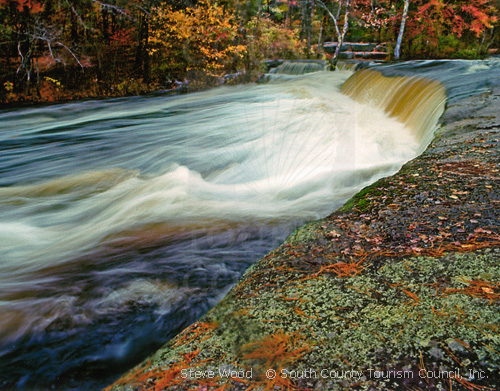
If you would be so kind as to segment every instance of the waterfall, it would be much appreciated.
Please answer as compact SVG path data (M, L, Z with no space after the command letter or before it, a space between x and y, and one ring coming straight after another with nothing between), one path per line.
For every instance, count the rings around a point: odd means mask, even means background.
M49 388L62 378L66 389L95 390L110 380L86 375L119 372L152 351L216 304L253 262L281 243L294 229L308 221L328 215L359 190L382 176L390 175L419 153L435 126L444 104L444 90L438 83L417 78L385 78L376 72L324 71L324 62L283 63L267 84L226 87L185 95L169 97L141 97L82 102L0 111L0 353L0 385L10 388ZM48 345L52 356L47 359Z
M436 124L444 111L446 100L446 90L443 84L431 79L414 76L389 77L383 76L380 72L368 69L364 69L353 74L342 86L342 92L351 97L357 102L369 104L383 109L387 114L411 128L417 138L425 147L432 139Z
M336 71L353 71L353 72L357 70L361 67L362 63L360 62L349 62L339 61L337 64Z
M327 65L325 61L318 60L316 61L312 60L308 61L304 60L305 61L286 61L282 64L276 68L272 69L270 73L282 74L291 75L301 75L309 73L317 72L326 70Z

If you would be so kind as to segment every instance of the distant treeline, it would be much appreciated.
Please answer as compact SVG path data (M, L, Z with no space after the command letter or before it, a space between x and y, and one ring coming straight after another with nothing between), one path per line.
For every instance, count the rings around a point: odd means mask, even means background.
M44 101L138 94L160 89L170 89L188 82L192 89L216 84L224 80L252 80L262 69L263 59L328 58L334 65L340 53L324 53L323 44L328 41L385 42L394 58L479 58L498 47L497 18L500 0L212 0L0 0L0 102ZM236 78L220 78L226 74L236 74Z

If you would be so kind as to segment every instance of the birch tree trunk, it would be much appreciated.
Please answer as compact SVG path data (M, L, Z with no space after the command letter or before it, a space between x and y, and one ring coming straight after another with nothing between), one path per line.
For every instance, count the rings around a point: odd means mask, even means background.
M337 12L337 16L335 17L327 6L320 0L315 0L315 3L324 9L333 21L336 33L338 38L340 37L340 33L337 20L339 19L341 7L340 3Z
M410 0L405 0L404 7L401 24L398 36L394 54L396 60L400 60L400 50L403 36L406 22L408 14Z
M335 70L336 67L338 62L338 58L344 41L345 36L347 32L349 24L349 14L350 0L345 0L345 7L344 24L343 29L339 37L334 55L332 59L332 70Z

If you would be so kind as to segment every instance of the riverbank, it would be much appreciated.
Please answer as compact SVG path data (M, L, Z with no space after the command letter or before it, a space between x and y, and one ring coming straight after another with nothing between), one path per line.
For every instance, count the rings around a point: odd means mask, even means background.
M380 180L359 193L329 217L306 225L291 235L285 243L251 267L224 300L205 316L172 340L147 361L118 380L109 390L133 390L237 389L282 387L292 389L373 389L396 390L404 387L418 389L494 389L500 382L499 324L500 270L500 210L499 206L500 90L496 88L491 91L450 105L442 118L442 126L434 140L422 155L406 164L397 174Z
M200 91L223 85L232 85L254 83L262 76L263 72L259 70L253 70L247 73L239 72L218 77L210 76L200 71L195 71L188 73L188 77L183 81L171 80L164 84L154 83L146 83L141 79L130 78L114 85L101 81L96 78L87 80L87 84L78 89L65 87L58 79L57 72L42 77L41 85L39 89L28 95L8 91L4 100L0 99L0 107L6 109L49 104L60 104L74 101L99 100L140 96L166 96Z

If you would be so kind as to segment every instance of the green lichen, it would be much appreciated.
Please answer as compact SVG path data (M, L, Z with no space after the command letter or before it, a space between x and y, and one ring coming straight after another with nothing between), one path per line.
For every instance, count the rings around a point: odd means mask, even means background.
M303 242L317 238L318 236L317 232L322 223L322 220L318 220L307 224L301 227L296 230L285 240L284 244L294 245L298 243Z
M369 210L371 204L370 199L378 197L387 193L387 180L383 178L370 185L366 187L361 190L350 199L339 209L338 209L337 213L346 213L356 207L362 211Z
M492 281L500 281L499 251L486 251L465 254L450 254L441 258L425 257L414 257L392 262L380 269L371 268L360 276L341 279L324 275L319 278L301 279L299 275L290 275L288 282L272 289L263 289L254 295L236 300L232 293L200 321L219 324L209 337L196 345L196 349L202 349L200 358L213 360L198 369L213 369L221 365L249 365L240 359L242 346L260 340L280 330L289 333L299 331L310 346L310 350L292 369L298 371L313 369L319 373L322 369L342 371L355 370L363 372L363 380L356 389L398 389L401 385L398 379L390 379L394 383L389 386L386 379L370 377L370 369L379 371L404 370L418 378L418 366L422 360L426 367L451 371L458 367L456 360L461 361L461 371L482 370L492 376L498 376L500 368L500 357L492 348L500 346L500 313L498 305L487 300L458 293L444 294L445 289L463 288L465 279L477 279L487 277ZM194 349L192 345L166 346L153 359L153 367L174 362L176 358ZM354 379L324 378L307 379L308 384L322 389L341 390L354 383ZM300 386L306 380L296 380ZM443 389L447 384L444 380L441 385Z
M302 304L297 304L306 316L301 316L293 312L293 304L273 298L273 294L261 296L252 301L254 308L253 313L261 319L268 318L276 321L273 325L287 331L295 330L300 323L302 332L316 347L306 358L304 367L327 368L358 368L362 370L374 368L382 371L392 367L406 366L417 368L421 352L428 367L447 368L451 370L458 365L451 354L460 358L467 369L486 370L492 375L497 374L500 367L500 357L485 346L499 346L499 329L493 325L500 325L500 313L497 305L491 305L488 300L461 295L439 295L439 286L445 278L447 288L460 288L463 284L463 277L479 277L486 272L496 281L500 281L500 266L497 257L490 254L471 254L452 254L440 259L429 257L410 258L390 264L378 271L373 271L354 278L340 279L326 277L314 280L305 288L290 287L282 291L282 296L302 298ZM463 345L457 345L456 339L470 345L474 352L464 351ZM331 382L328 389L341 389L343 382ZM383 384L370 378L366 387ZM415 293L418 302L408 296L402 289ZM471 365L470 356L476 356L475 367Z

